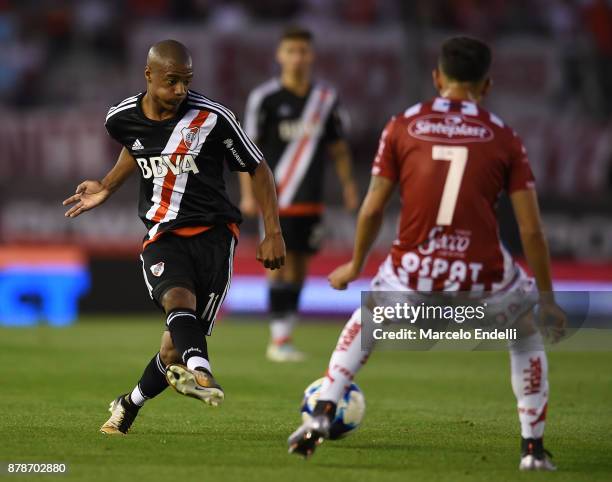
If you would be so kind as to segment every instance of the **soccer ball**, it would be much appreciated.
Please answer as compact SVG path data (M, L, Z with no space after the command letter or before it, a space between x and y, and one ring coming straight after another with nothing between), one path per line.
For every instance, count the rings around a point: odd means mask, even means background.
M330 428L330 439L337 439L347 435L359 427L364 416L365 412L365 398L360 388L353 382L338 403L335 417ZM312 413L320 395L321 388L324 378L321 378L311 383L305 390L301 408L301 413L303 421L307 421L312 417Z

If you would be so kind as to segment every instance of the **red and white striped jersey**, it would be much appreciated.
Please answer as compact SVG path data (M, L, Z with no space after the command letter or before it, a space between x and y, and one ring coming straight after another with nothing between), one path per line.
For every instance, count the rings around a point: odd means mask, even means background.
M320 214L323 209L323 176L325 165L325 146L343 137L342 126L338 105L337 95L334 88L321 82L314 83L304 97L300 97L283 87L279 79L274 78L255 88L250 94L245 113L245 130L257 143L261 148L274 173L277 186L280 216L287 216Z
M372 169L372 175L386 177L399 184L402 206L397 238L391 250L393 265L400 280L410 288L424 291L445 290L487 291L500 289L517 274L514 262L500 242L495 204L503 191L510 192L534 188L534 179L525 150L519 137L496 116L474 103L438 97L431 101L419 104L392 118L383 131Z
M242 221L240 212L231 202L226 192L223 174L225 162L230 170L252 172L262 159L262 154L242 129L235 116L227 107L193 91L189 91L176 116L170 119L159 121L149 119L144 115L141 104L144 92L128 98L111 107L107 115L105 124L110 136L127 148L138 164L141 177L139 205L139 215L148 231L145 241L153 239L162 233L180 228L212 226L220 224L238 224Z

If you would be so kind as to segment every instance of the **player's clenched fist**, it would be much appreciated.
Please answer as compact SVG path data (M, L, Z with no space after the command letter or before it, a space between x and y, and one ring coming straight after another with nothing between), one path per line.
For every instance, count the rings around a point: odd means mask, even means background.
M105 187L101 182L97 181L87 180L78 185L75 194L63 201L63 205L66 206L74 204L65 214L65 216L73 218L79 215L83 212L87 211L103 203L110 195L110 190Z
M272 270L281 268L284 265L285 261L286 252L284 240L281 233L276 233L278 234L266 235L264 239L260 244L257 250L256 259L263 264L264 267Z
M335 289L340 290L345 290L350 282L351 282L358 278L359 274L359 271L355 269L352 261L342 265L335 269L328 277L329 282L331 286Z

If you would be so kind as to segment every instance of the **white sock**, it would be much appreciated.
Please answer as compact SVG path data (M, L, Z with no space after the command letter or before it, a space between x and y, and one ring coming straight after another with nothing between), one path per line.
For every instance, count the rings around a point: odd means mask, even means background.
M191 356L187 361L187 369L193 370L197 368L204 368L212 374L211 366L208 360L202 357L198 356Z
M541 335L537 333L511 344L510 356L511 360L511 381L513 390L516 397L522 438L542 438L544 431L549 388L548 381L548 367L547 358L543 345Z
M142 407L147 399L142 393L138 384L135 387L130 394L129 398L132 403L140 407Z
M270 330L272 342L278 345L289 342L291 339L293 331L297 322L297 315L294 313L289 313L281 317L274 319L270 322Z
M337 345L331 357L324 381L322 385L319 399L336 403L340 400L352 382L354 377L358 371L365 363L372 350L373 345L368 346L365 351L362 351L361 340L361 308L358 308L353 314L341 332Z

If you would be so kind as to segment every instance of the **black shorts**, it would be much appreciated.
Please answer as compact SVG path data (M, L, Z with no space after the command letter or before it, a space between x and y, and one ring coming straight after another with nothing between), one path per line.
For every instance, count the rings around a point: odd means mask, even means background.
M216 316L230 287L233 265L233 258L236 240L231 231L226 226L216 226L200 234L190 237L183 237L167 233L154 242L145 247L141 255L145 283L151 297L162 311L161 298L169 288L180 287L187 288L195 294L197 302L196 315L201 321L204 330L207 335L211 334Z
M287 251L291 251L310 254L314 254L319 251L323 238L324 231L321 216L280 216L280 223Z

